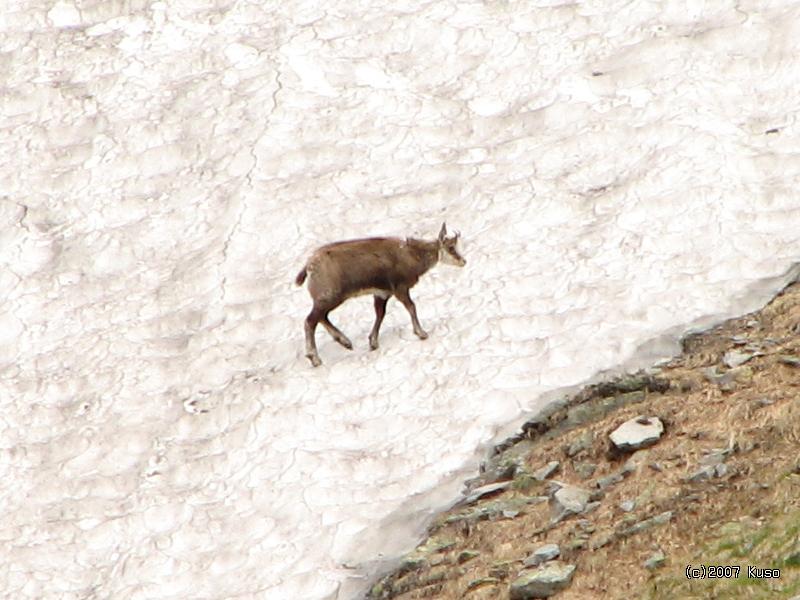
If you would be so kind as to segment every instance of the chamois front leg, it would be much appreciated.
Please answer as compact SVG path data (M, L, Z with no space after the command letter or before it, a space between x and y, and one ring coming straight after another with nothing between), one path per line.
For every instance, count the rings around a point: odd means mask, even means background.
M349 350L353 350L353 346L349 338L331 323L326 314L320 320L320 321L333 338L337 342Z
M378 338L379 330L385 315L386 306L388 301L388 297L374 295L374 306L376 315L376 319L369 337L370 350L374 350L378 348Z
M322 313L314 307L307 317L305 323L305 331L306 351L305 355L310 361L313 367L319 367L322 363L317 350L315 339L315 333L316 327L322 316Z
M411 316L412 324L414 332L420 339L424 340L428 338L428 334L422 329L417 316L415 304L411 299L407 288L400 288L394 293L403 304Z

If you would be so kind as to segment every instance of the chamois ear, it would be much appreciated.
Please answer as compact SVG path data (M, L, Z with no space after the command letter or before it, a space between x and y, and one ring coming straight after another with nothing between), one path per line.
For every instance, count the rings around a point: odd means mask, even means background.
M446 224L443 222L442 226L439 233L438 238L439 241L442 242L445 240L446 234Z

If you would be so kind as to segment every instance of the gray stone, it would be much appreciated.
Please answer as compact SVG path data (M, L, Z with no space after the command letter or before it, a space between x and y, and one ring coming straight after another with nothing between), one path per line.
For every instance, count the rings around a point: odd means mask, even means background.
M595 510L601 505L601 501L592 501L588 503L587 503L586 507L583 512L587 514Z
M497 518L503 515L504 512L513 511L524 512L527 506L529 505L547 501L549 497L543 496L529 496L531 497L491 500L481 505L460 511L454 514L447 515L439 524L450 524L464 521L469 522L475 522L484 520Z
M649 529L655 526L666 524L672 519L673 513L672 511L665 511L665 512L645 520L639 522L619 532L619 536L624 537L636 534Z
M534 567L556 558L560 555L560 549L558 545L552 543L550 544L546 544L538 548L522 562L525 567Z
M634 451L655 444L660 438L664 430L663 422L657 417L638 417L625 422L619 426L610 436L612 442L619 450L626 451Z
M533 472L534 478L540 481L542 481L548 478L554 474L558 469L561 464L557 461L550 461L543 467Z
M700 468L687 478L689 482L698 482L714 478L723 477L728 473L729 468L724 462L724 455L718 452L714 452L701 458L700 463Z
M574 468L579 477L583 479L587 479L591 477L597 469L597 465L592 463L581 462L576 464Z
M595 484L598 488L602 490L623 481L624 477L621 473L614 473L598 479Z
M782 363L791 366L796 367L800 367L800 357L792 355L780 355L778 359Z
M622 502L619 504L621 510L625 512L630 512L635 509L636 503L634 500L626 500Z
M644 562L644 566L649 570L653 570L657 569L661 567L665 564L666 558L662 551L656 552L649 558Z
M553 496L553 515L554 521L558 521L567 516L573 514L579 514L584 511L590 499L590 491L575 486L565 485L556 491Z
M398 570L401 572L415 571L427 566L428 562L426 558L417 554L412 554L405 557L401 560Z
M725 456L724 452L717 451L713 451L700 458L700 465L710 465L714 466L724 462Z
M590 448L593 442L593 435L591 431L585 431L569 445L566 452L569 457L573 457L579 453Z
M575 566L557 561L553 561L545 564L532 572L524 573L511 584L510 591L510 600L528 600L540 598L547 598L566 588L570 583L574 574Z
M747 384L752 380L753 374L753 370L748 366L738 366L722 374L718 373L716 367L710 367L704 370L704 375L707 380L718 385L721 390L730 392L735 390L738 384Z
M688 481L693 482L698 482L710 479L714 477L716 470L714 465L706 465L703 466L688 477Z
M754 353L742 352L736 350L732 350L725 353L722 360L726 367L733 368L742 365L752 359L755 355Z
M507 489L512 485L512 481L506 481L502 482L488 484L475 489L463 500L462 504L470 504L485 496L501 492Z

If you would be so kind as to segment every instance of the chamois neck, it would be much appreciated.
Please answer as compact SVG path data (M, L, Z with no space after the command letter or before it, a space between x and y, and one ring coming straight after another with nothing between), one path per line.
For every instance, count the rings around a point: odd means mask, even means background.
M439 258L439 246L438 241L429 241L412 238L407 238L406 243L410 250L419 258L420 274L423 274L436 264Z

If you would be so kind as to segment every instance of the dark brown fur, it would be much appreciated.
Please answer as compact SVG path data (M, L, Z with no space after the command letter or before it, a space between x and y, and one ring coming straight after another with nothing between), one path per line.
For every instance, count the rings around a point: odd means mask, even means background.
M450 262L462 266L465 262L456 249L457 236L446 238L444 224L438 239L433 241L393 238L368 238L331 243L317 249L294 280L300 286L308 278L308 288L315 305L306 320L306 355L315 367L320 363L313 334L318 323L322 323L335 340L347 348L352 349L351 341L329 321L328 314L348 298L367 293L373 294L376 317L375 324L369 338L371 349L377 348L379 329L385 314L386 303L391 296L395 296L405 305L411 317L415 333L422 339L428 338L417 318L415 306L408 292L418 281L420 277L438 262L440 256L446 253Z

